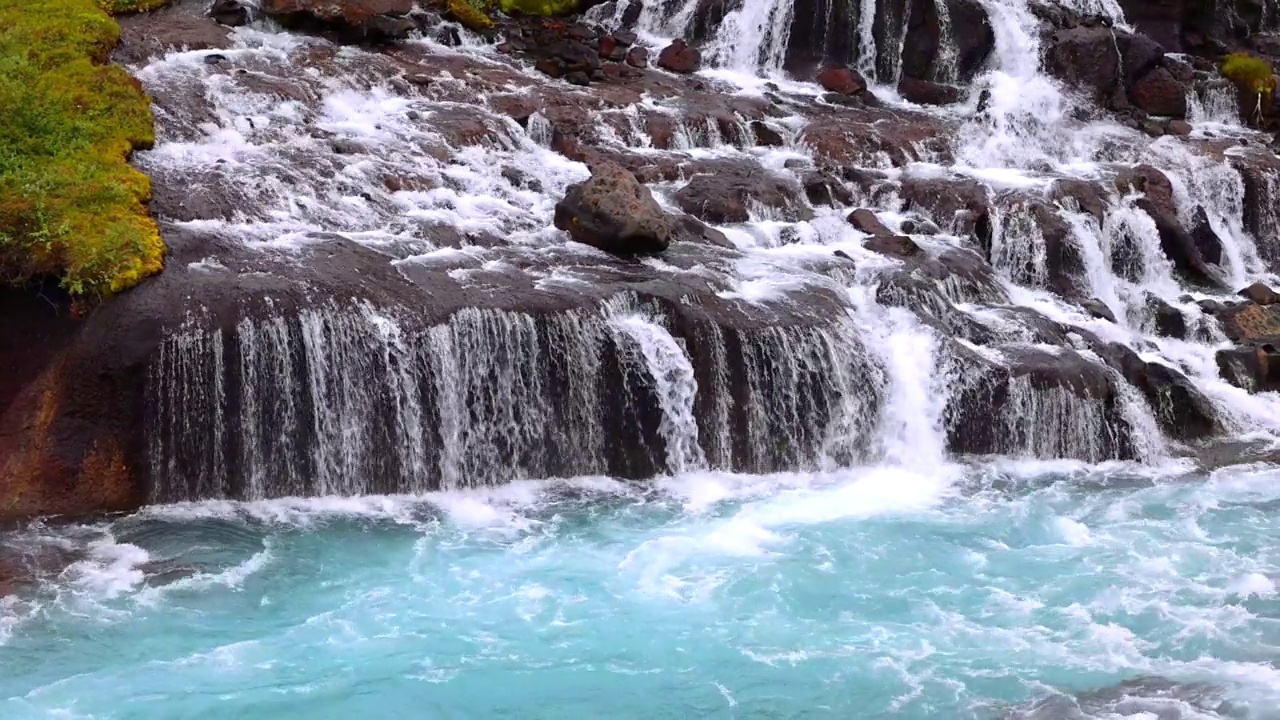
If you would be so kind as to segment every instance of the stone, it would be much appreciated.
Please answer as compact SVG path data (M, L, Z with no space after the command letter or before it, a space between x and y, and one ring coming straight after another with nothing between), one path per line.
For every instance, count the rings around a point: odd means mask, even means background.
M736 249L736 247L724 233L704 223L691 215L680 214L673 220L672 237L673 242L685 242L712 246L727 249Z
M359 41L379 41L404 39L417 28L416 23L407 17L414 8L414 0L262 0L261 11L286 26L304 29L314 28L335 30L348 39Z
M1165 134L1181 137L1185 137L1191 134L1193 127L1189 122L1181 119L1173 119L1166 125Z
M782 219L795 220L812 220L813 212L801 198L801 188L790 178L774 174L761 167L752 165L727 165L696 175L676 193L674 198L678 206L687 213L713 224L738 223L746 222L750 219L752 206L757 205L769 209Z
M1164 67L1155 67L1140 78L1130 91L1129 98L1135 106L1151 115L1164 116L1178 119L1185 118L1187 113L1186 88Z
M568 187L564 199L555 205L554 225L565 231L575 240L593 246L610 253L623 255L660 252L667 249L671 234L671 223L647 187L641 184L630 171L614 163L602 162L592 168L591 179Z
M1212 287L1222 287L1224 280L1221 270L1216 268L1205 255L1208 250L1212 256L1212 245L1221 242L1210 238L1212 228L1200 228L1194 236L1183 225L1179 217L1171 183L1161 171L1148 165L1120 169L1115 181L1116 187L1122 193L1138 192L1144 195L1134 204L1155 222L1160 239L1162 250L1182 276L1191 282Z
M601 59L617 62L623 61L627 56L629 43L623 43L616 36L610 35L605 35L598 40L598 54Z
M1185 442L1205 439L1219 432L1220 426L1213 405L1182 372L1164 363L1144 361L1131 349L1119 343L1096 343L1093 350L1144 395L1162 431L1171 438Z
M238 27L248 24L251 14L246 6L236 0L216 0L207 11L206 15L220 24L231 27Z
M659 67L675 73L686 74L697 72L701 67L701 54L699 50L690 46L683 39L677 39L660 52L657 61Z
M942 60L948 61L961 84L971 81L994 48L995 39L990 20L982 3L975 0L909 0L907 10L909 19L901 52L901 70L903 76L925 80L936 79ZM943 38L944 24L939 16L940 4L945 10L949 26Z
M873 211L867 208L859 208L851 212L847 217L847 221L857 229L862 232L874 236L891 236L893 234L877 217Z
M903 257L912 257L918 255L922 250L910 237L899 235L874 235L863 244L866 249L882 254Z
M1113 323L1117 322L1116 316L1113 312L1104 302L1097 298L1091 298L1082 303L1082 307L1094 318L1103 319Z
M958 103L964 99L964 93L960 88L910 77L902 77L898 85L898 92L905 99L911 102L919 104L940 106Z
M1254 346L1238 347L1219 350L1214 356L1221 378L1252 393L1259 392L1280 392L1280 351L1275 343L1265 343Z
M1186 339L1188 331L1186 320L1182 312L1154 294L1148 294L1144 308L1151 318L1156 335L1178 339Z
M1259 344L1263 343L1280 344L1280 305L1260 305L1249 301L1226 306L1214 314L1221 323L1224 334L1231 340L1238 343Z
M851 69L833 67L824 70L818 74L816 80L826 91L848 96L855 96L867 90L867 84L864 78L857 72Z
M1237 294L1259 305L1272 305L1280 303L1280 293L1276 292L1261 282L1256 282L1239 291Z
M852 193L836 178L822 171L812 170L802 176L801 183L807 198L812 206L820 206L837 207L851 205L853 201Z
M766 147L779 147L785 145L785 141L782 135L763 121L756 120L751 122L751 127L755 140L756 145Z
M625 59L626 64L632 67L644 69L648 67L648 50L643 47L632 47L627 52Z

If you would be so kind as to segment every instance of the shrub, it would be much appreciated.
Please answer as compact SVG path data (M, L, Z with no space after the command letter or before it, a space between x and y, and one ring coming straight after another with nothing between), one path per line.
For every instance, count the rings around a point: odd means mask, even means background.
M128 155L136 147L149 147L154 141L150 104L137 82L122 69L104 64L120 30L96 0L0 0L0 278L18 282L36 276L58 276L73 295L104 295L125 289L161 269L165 249L145 204L151 191L148 178L127 164ZM139 4L133 0L111 0L110 5Z
M502 11L508 14L518 14L549 17L569 14L578 10L582 5L581 0L499 0Z
M1242 91L1251 93L1256 97L1255 114L1260 118L1264 108L1270 108L1272 94L1276 86L1276 80L1269 62L1243 52L1238 52L1225 56L1220 67L1221 74L1239 87Z

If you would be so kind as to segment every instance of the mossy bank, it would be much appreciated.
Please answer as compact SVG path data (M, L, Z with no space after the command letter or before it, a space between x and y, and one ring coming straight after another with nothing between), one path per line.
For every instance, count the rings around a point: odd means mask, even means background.
M146 207L150 194L149 179L126 162L133 149L149 147L155 138L150 104L139 84L123 70L105 63L119 37L119 28L108 13L150 9L154 0L0 0L0 150L0 279L9 283L55 276L72 295L89 298L120 292L162 269L165 247Z

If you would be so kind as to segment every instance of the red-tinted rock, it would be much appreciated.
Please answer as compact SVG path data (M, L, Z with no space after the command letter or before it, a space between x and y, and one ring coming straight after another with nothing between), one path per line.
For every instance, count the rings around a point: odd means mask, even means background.
M699 50L690 46L683 39L677 39L660 52L657 61L657 66L675 73L692 73L698 71L701 67L701 54Z
M636 68L646 68L648 65L648 50L643 47L632 47L627 52L625 59L626 64Z
M873 236L890 236L893 234L878 218L872 210L865 208L860 208L855 210L847 217L847 221L860 231Z
M1157 67L1144 75L1139 79L1130 92L1129 98L1136 107L1152 115L1182 118L1187 114L1186 88L1176 79L1170 71L1162 67Z
M829 68L822 71L817 77L817 82L826 90L843 95L854 96L866 90L867 86L865 79L856 71L846 68Z
M650 192L630 171L612 162L596 164L588 181L569 186L564 199L555 206L554 224L557 228L566 231L576 240L614 254L629 254L659 252L668 248L672 225Z
M403 39L416 29L416 24L407 16L414 8L413 0L264 0L261 5L262 12L284 25L296 27L316 26L335 29L347 37L357 40L372 40Z

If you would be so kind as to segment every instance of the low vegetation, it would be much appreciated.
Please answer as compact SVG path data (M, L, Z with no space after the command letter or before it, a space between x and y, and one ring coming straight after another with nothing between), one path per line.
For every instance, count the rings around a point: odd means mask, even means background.
M1271 108L1273 93L1276 87L1276 79L1271 66L1267 61L1243 52L1229 54L1223 59L1220 69L1222 75L1233 82L1243 92L1249 93L1255 102L1253 122L1261 122L1266 111Z
M56 275L71 294L81 297L101 296L123 290L161 269L165 248L145 205L150 193L149 179L126 163L131 150L153 144L153 121L149 102L138 83L122 69L105 64L120 30L105 10L125 12L148 9L156 0L0 0L0 279L11 282Z

